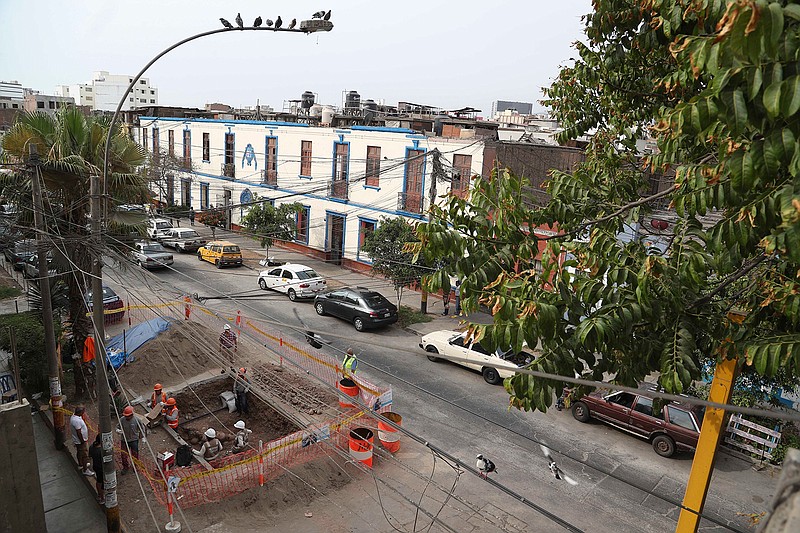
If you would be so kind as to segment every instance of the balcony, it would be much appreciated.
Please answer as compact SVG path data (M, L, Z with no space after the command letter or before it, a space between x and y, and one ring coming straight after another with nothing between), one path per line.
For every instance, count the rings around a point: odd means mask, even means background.
M409 213L422 214L424 206L424 199L421 193L401 192L398 195L398 199L397 210Z
M181 161L181 165L182 169L189 171L191 171L192 167L192 165L191 158L184 157Z
M333 180L328 183L327 190L327 197L331 198L335 198L343 200L348 200L348 182L344 180Z
M277 171L272 169L264 169L262 172L262 184L266 186L273 187L277 187Z
M235 164L231 163L224 163L221 167L221 172L224 177L233 178L235 179Z

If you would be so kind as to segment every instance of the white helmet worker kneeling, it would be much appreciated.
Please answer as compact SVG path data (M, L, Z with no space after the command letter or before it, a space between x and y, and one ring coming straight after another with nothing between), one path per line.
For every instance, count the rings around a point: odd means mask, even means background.
M232 453L239 453L246 450L248 447L248 443L249 437L253 430L246 429L244 421L240 420L233 424L235 428L239 430L235 437Z
M207 461L213 460L219 457L223 450L222 442L216 438L216 432L213 428L209 428L204 432L206 439L205 441L199 450L193 450L193 453L203 458Z

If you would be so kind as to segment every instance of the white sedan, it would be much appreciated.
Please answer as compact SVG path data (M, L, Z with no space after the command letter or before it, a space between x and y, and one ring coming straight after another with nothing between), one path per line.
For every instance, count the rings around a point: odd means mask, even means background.
M270 289L287 294L290 300L294 301L298 298L312 298L327 289L327 282L312 268L304 265L287 263L267 270L261 271L259 275L258 283L262 290Z
M509 350L504 353L495 352L491 353L478 342L471 341L465 344L466 332L442 330L430 333L422 337L419 346L428 353L428 360L435 362L442 359L436 355L464 359L452 362L481 372L485 381L491 384L500 384L502 380L515 374L517 368L533 360L535 356L526 351L515 354Z

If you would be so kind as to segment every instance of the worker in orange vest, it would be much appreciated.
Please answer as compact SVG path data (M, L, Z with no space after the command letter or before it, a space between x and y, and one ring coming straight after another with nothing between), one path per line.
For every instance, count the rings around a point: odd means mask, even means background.
M154 391L151 396L151 399L149 405L151 409L156 407L159 404L163 406L167 401L167 395L163 392L163 388L160 383L156 383L154 387Z
M174 397L169 397L166 402L166 405L163 411L164 418L166 419L168 426L174 430L178 428L179 416L179 411L176 405L176 401Z

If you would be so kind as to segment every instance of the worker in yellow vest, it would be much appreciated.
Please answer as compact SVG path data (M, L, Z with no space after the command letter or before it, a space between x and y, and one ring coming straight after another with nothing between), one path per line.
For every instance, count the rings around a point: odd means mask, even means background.
M344 377L353 377L357 369L358 363L357 357L355 356L352 348L348 348L344 356L342 364L342 371Z

